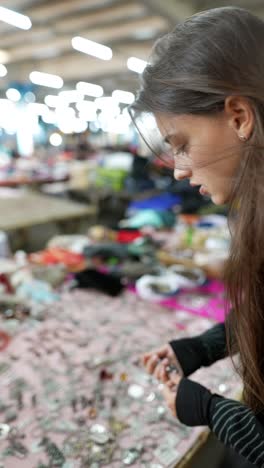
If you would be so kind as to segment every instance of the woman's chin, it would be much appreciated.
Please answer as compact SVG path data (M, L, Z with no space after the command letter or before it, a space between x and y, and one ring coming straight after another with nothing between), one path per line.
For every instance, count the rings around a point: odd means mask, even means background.
M228 198L223 195L224 194L220 194L214 193L216 194L212 194L211 197L212 202L216 205L222 205L226 204L228 200L226 199Z
M223 205L224 203L224 197L218 193L215 193L211 195L211 199L214 204L217 205Z

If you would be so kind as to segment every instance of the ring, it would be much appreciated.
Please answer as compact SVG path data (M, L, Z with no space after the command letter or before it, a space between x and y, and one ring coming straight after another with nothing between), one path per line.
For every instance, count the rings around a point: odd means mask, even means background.
M165 369L168 374L174 372L179 373L179 372L178 368L174 365L167 365Z

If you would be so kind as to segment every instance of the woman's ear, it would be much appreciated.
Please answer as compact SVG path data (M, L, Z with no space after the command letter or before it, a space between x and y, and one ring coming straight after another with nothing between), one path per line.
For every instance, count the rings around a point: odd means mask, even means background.
M253 132L255 119L253 107L248 98L237 96L230 96L225 99L225 108L224 110L228 119L228 124L237 134L239 139L248 140Z

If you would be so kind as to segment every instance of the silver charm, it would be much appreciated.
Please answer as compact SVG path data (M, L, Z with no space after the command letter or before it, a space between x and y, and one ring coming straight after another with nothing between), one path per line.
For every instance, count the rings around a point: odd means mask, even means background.
M98 444L103 445L110 441L111 436L109 432L107 431L105 427L99 424L94 424L90 429L90 439L94 442Z
M126 452L124 456L123 460L122 460L125 465L131 465L140 457L140 453L137 449L133 448L132 448Z
M154 453L155 456L160 462L164 467L168 467L173 464L176 464L180 457L180 456L179 452L175 449L169 446L165 445L163 445L158 448Z
M128 389L128 394L131 398L138 399L143 397L144 393L144 388L136 384L132 384L134 385L130 385L130 387Z
M166 366L166 369L165 369L168 374L173 373L171 372L179 373L179 372L178 368L174 365L170 365Z
M165 407L161 406L160 405L157 409L157 413L160 418L164 418L162 417L166 414L166 410Z
M8 424L0 424L0 440L5 439L6 439L9 433L11 428L10 427Z
M153 402L156 398L156 394L153 392L151 392L148 396L147 394L146 401L147 402Z

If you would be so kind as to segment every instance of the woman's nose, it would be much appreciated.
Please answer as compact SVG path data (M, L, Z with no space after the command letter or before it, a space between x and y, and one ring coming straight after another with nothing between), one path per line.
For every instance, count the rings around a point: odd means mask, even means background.
M175 169L174 172L174 178L179 181L182 180L187 179L185 178L190 178L191 176L191 171L189 170L181 170Z

